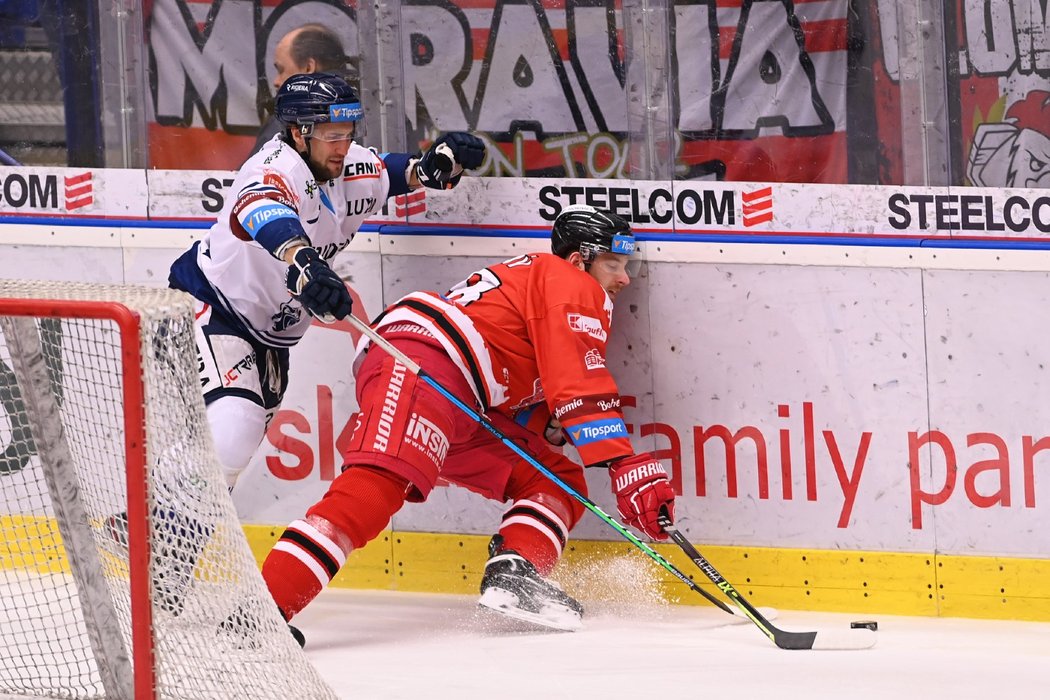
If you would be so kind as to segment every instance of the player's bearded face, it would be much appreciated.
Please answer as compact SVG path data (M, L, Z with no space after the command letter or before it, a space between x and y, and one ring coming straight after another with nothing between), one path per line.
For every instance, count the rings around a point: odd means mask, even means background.
M315 126L313 133L307 138L309 142L309 151L308 162L313 173L320 180L330 180L339 176L342 172L343 162L352 141L354 133L354 123L326 123Z
M607 292L611 299L615 299L616 295L624 288L629 285L631 280L627 268L630 256L614 253L602 253L595 257L589 266L588 271L602 286Z

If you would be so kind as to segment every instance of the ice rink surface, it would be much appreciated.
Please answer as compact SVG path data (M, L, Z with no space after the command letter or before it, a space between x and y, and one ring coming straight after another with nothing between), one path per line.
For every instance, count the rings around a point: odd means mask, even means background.
M875 648L857 651L786 651L778 649L749 621L740 621L711 606L669 605L641 596L641 600L582 600L587 608L583 630L575 633L541 632L477 609L475 596L332 590L325 592L294 620L306 634L308 656L342 699L529 700L600 698L655 700L689 698L751 699L895 698L1007 700L1050 697L1050 623L839 614L778 610L775 625L788 631L848 630L851 619L877 619L880 625Z

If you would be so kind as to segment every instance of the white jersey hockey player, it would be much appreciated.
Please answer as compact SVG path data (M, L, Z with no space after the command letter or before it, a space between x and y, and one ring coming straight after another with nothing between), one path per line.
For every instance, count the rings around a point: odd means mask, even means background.
M424 154L415 157L405 153L378 154L353 142L356 122L364 115L358 96L344 79L331 73L294 74L280 88L275 98L276 116L286 129L245 162L235 179L231 195L210 231L172 264L168 284L197 298L196 337L201 382L216 453L231 489L263 439L268 422L281 403L287 385L289 348L299 342L314 316L326 322L344 318L351 312L351 296L327 262L350 243L362 222L390 197L423 186L444 189L456 186L465 168L476 168L484 161L484 143L468 133L452 132L442 137ZM164 610L176 615L182 613L200 552L211 534L208 526L194 518L192 506L180 510L157 504L152 515L166 566L150 568L153 588ZM127 546L127 515L119 512L106 519L112 541Z
M275 347L293 347L310 326L311 314L303 299L291 295L286 284L290 265L283 259L290 248L310 245L325 264L350 243L365 219L381 207L391 190L391 179L382 158L373 151L346 141L345 156L337 158L341 173L328 181L318 178L292 145L276 137L245 163L232 184L233 197L228 198L213 227L173 269L173 285L187 288L194 296L222 310L258 342ZM317 312L346 315L341 308L328 308Z
M329 261L349 244L366 218L380 209L387 198L423 186L447 189L457 184L464 168L479 167L484 157L484 143L470 134L455 131L442 137L424 154L416 158L406 153L379 154L354 142L355 124L364 114L355 90L342 78L332 73L292 75L280 88L275 99L275 116L287 128L243 164L235 179L228 200L208 233L173 263L168 284L197 298L197 339L202 388L219 461L231 489L264 437L266 426L282 401L288 379L288 349L299 341L315 316L328 323L349 315L352 299L342 280L330 269Z

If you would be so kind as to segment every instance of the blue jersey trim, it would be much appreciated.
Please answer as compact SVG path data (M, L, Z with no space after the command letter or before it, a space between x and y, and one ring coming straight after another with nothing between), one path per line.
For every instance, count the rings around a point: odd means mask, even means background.
M288 241L297 238L308 238L302 224L296 215L292 217L282 217L272 219L256 231L255 240L272 254Z
M391 197L408 193L410 190L406 176L406 172L411 156L406 153L386 153L380 155L388 172L390 188L387 196Z

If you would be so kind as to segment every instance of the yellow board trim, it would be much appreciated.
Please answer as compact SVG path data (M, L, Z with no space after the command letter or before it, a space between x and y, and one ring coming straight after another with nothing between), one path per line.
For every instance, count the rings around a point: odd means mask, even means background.
M1039 621L1050 621L1050 559L754 547L698 546L702 554L753 604L787 609ZM363 549L353 552L331 585L335 587L463 594L477 593L487 552L488 536L386 531ZM631 576L647 576L667 601L688 604L709 604L627 542L573 540L569 545L556 574L571 592L580 586L578 576L594 570L595 562L631 561ZM68 572L68 565L55 522L46 518L0 516L0 568L31 569L40 573ZM245 524L243 528L259 566L284 528ZM654 547L667 559L713 594L718 592L675 544L660 544Z
M1050 621L1050 560L910 553L713 546L698 546L703 555L753 604L797 610ZM487 552L488 536L387 531L366 547L353 553L331 586L463 594L477 593ZM685 604L710 605L627 542L570 541L557 575L561 576L583 562L620 557L635 558L645 563L668 600ZM654 549L712 593L718 592L676 545L659 543ZM280 534L281 529L248 525L244 529L260 563Z
M42 575L68 573L70 569L56 521L45 517L2 515L0 519L0 568L8 568L26 570Z

